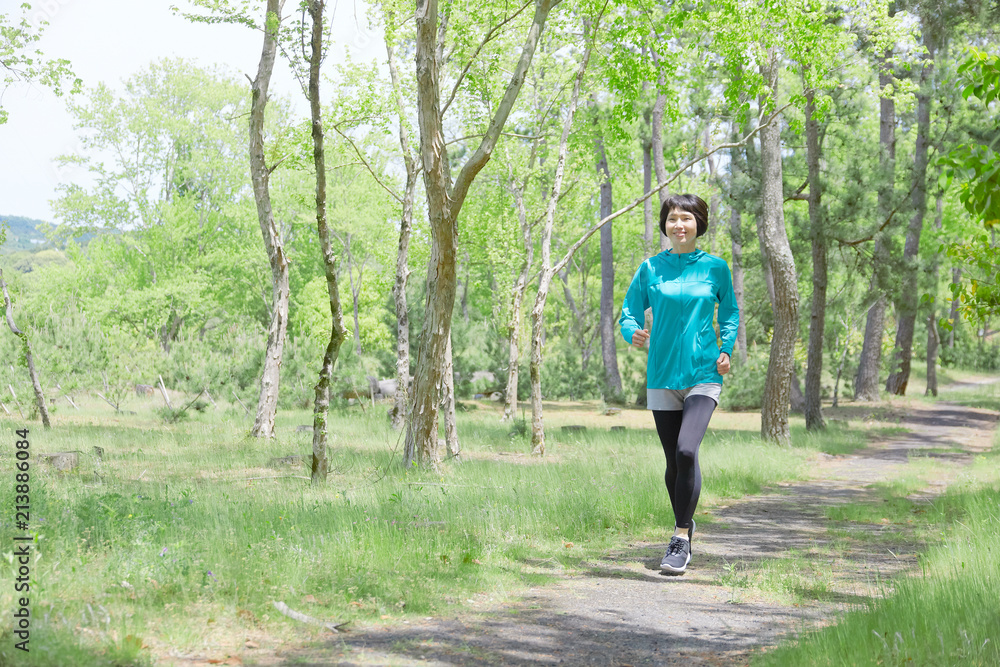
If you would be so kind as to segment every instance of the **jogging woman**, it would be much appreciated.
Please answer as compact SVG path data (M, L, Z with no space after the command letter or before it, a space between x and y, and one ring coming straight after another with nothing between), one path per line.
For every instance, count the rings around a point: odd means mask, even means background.
M695 524L693 517L700 493L701 477L697 452L720 396L724 374L728 373L739 320L729 267L724 260L696 248L696 241L708 228L708 206L702 198L689 194L670 196L661 207L659 225L673 247L644 261L636 272L626 294L619 322L623 338L638 349L649 343L647 366L647 408L651 410L666 459L665 483L675 518L675 529L660 566L662 571L677 574L684 572L691 558ZM652 331L643 328L645 309L652 308ZM722 344L720 348L713 322L716 305Z

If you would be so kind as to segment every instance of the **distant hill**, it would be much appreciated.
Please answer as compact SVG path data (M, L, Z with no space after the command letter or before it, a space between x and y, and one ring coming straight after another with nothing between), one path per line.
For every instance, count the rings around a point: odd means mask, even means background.
M6 223L8 227L6 243L0 248L0 254L10 254L21 251L32 251L38 249L47 242L45 236L37 229L37 225L45 223L45 221L20 216L0 215L0 223Z

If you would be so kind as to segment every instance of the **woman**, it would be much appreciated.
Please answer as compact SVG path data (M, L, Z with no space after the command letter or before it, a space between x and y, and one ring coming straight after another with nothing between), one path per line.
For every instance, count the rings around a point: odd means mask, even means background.
M666 457L665 482L675 518L675 531L660 565L662 571L678 574L684 572L692 555L691 543L695 528L693 517L700 493L701 477L697 452L721 393L723 375L729 371L731 355L737 333L739 314L733 291L731 273L725 261L696 248L697 239L708 230L708 206L703 199L691 194L669 196L660 209L660 228L673 247L642 262L627 291L619 322L624 339L638 349L649 343L647 366L647 408L653 411L654 422ZM646 308L653 308L652 332L641 326ZM716 303L722 342L720 349L713 323Z

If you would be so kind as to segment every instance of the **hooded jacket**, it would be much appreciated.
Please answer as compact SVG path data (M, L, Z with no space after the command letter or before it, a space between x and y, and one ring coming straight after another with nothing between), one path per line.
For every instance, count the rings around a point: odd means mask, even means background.
M652 307L653 321L650 334L647 367L647 387L682 390L703 383L722 383L722 377L717 371L716 363L721 351L731 355L737 335L739 313L733 290L731 273L725 260L700 250L681 254L666 250L644 261L637 270L626 293L619 323L624 340L631 344L633 333L642 328L645 310ZM722 343L720 348L713 322L717 303L718 319Z

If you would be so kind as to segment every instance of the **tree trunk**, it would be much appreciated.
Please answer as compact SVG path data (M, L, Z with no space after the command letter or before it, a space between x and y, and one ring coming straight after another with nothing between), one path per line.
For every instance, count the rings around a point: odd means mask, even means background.
M932 301L927 323L928 336L927 340L926 361L927 377L925 395L938 396L938 388L936 370L940 340L937 322L937 310L936 301ZM940 231L943 220L943 194L939 191L936 198L936 214L934 222L935 229ZM939 261L937 255L934 253L930 270L932 290L936 292L939 278Z
M399 137L406 173L406 180L403 199L397 255L395 280L393 292L397 324L396 369L396 388L391 416L392 429L400 430L405 422L410 373L409 330L408 308L406 290L409 273L408 262L408 250L412 227L414 200L417 178L416 164L411 151L408 126L394 50L386 35L389 68L399 120Z
M895 347L894 371L887 379L886 390L892 394L905 395L910 373L913 341L917 311L919 307L918 284L918 258L919 244L926 208L928 152L933 84L932 77L935 48L930 29L924 20L923 32L929 60L920 69L920 87L917 97L917 132L914 151L914 187L911 197L912 215L907 230L903 255L904 270L900 297L897 307L898 314Z
M312 19L312 49L309 60L309 108L312 119L313 161L316 171L316 229L323 258L323 272L326 278L326 287L330 300L330 339L323 354L323 362L315 389L316 396L313 409L312 484L325 483L329 465L326 454L327 418L330 408L330 382L340 349L347 335L340 303L340 288L337 281L337 257L330 242L330 232L326 218L326 154L324 148L323 116L320 107L319 83L320 67L323 61L323 13L326 7L326 0L309 0L309 15Z
M534 248L531 238L531 227L528 221L523 196L523 186L515 186L513 193L515 198L525 254L523 262L512 292L511 319L508 329L509 352L508 357L508 376L506 386L504 412L501 421L508 421L515 418L518 398L519 365L520 351L519 347L522 319L522 308L530 270L533 259Z
M644 234L643 232L644 251L647 256L655 255L656 242L655 240L659 234L657 227L658 222L653 215L652 199L650 196L643 203ZM643 193L648 194L652 188L652 158L651 141L643 141L642 147L643 151Z
M21 339L24 350L25 359L33 389L37 406L45 429L51 428L45 399L34 363L31 344L26 334L19 330L13 319L13 305L5 282L2 275L2 270L0 270L0 286L2 290L5 306L6 318L8 325L12 332Z
M614 268L612 223L603 226L600 231L601 283L600 310L600 331L602 356L605 373L605 395L613 400L618 400L622 393L622 383L618 365L615 341L615 326L616 322L614 296ZM609 168L602 137L598 135L596 142L598 160L597 167L600 179L600 218L603 219L613 213L612 185Z
M574 85L563 125L551 192L543 220L543 230L541 236L541 272L537 294L531 313L532 331L530 357L531 400L532 408L532 454L542 456L545 452L545 440L540 379L541 370L544 323L543 312L552 278L556 270L551 261L551 238L556 207L562 188L569 137L577 107L582 83L592 50L593 39L587 45L582 61L575 78Z
M741 363L747 362L747 336L746 331L744 274L742 254L741 212L734 206L731 211L730 220L731 243L732 249L732 274L734 294L739 310L742 315L738 326L737 341L735 353Z
M283 349L287 327L289 296L289 266L280 232L275 223L269 193L269 176L274 167L269 168L265 162L264 139L265 110L268 100L268 89L275 59L277 33L280 20L280 0L268 0L262 52L256 77L252 83L252 101L249 125L250 141L250 162L252 181L260 228L272 271L272 293L271 316L257 411L251 433L252 437L269 438L274 437L274 421L277 407Z
M730 192L730 232L732 252L732 274L734 294L741 317L738 328L735 352L739 361L745 363L747 359L747 352L744 273L743 258L743 238L741 208L741 203L736 191L738 187L738 183L745 169L742 150L738 147L734 147L730 153L730 171L731 175ZM738 138L738 133L734 122L732 131L734 143Z
M951 326L948 339L948 347L953 349L955 346L956 331L959 325L959 300L953 299L951 303L949 315ZM959 284L962 279L962 270L959 266L952 269L952 284Z
M441 407L444 412L446 452L447 458L459 461L460 447L457 431L455 408L454 381L454 376L452 350L452 344L449 337L446 348L446 355L442 389L442 402Z
M815 117L814 91L806 90L806 130L809 198L808 203L813 270L812 275L813 290L811 308L804 402L804 410L807 430L820 430L825 428L821 407L821 383L828 276L827 265L827 248L824 227L825 221L821 206L822 186L820 175L820 155L819 124Z
M416 71L420 149L432 244L427 283L427 300L414 386L413 408L410 412L403 461L406 467L417 461L423 466L436 468L440 458L436 436L441 383L455 299L457 246L457 217L475 177L488 162L522 86L550 10L556 0L536 0L533 21L520 52L519 60L503 96L479 145L463 166L456 180L452 182L444 136L439 83L439 62L437 56L438 0L418 0L416 8Z
M868 311L862 351L855 383L855 399L862 401L875 401L879 399L881 360L886 304L883 285L884 281L879 273L886 269L885 245L880 237L876 237L873 255L873 269L870 289L877 298ZM893 97L881 97L880 102L880 167L882 174L881 183L878 189L878 208L880 219L885 220L889 215L893 207L895 156L895 110ZM879 61L879 77L880 89L884 89L892 83L889 61L893 53L890 46ZM895 13L890 9L890 17Z
M790 384L793 371L794 347L798 330L798 312L799 298L796 279L796 270L785 227L783 207L781 147L779 123L770 121L760 132L761 154L761 217L762 235L774 283L775 298L772 302L775 320L768 368L762 400L762 439L788 444L790 437L788 419ZM772 48L766 65L762 67L765 83L769 87L771 100L778 99L778 65L776 51ZM761 103L762 107L770 102L764 98Z
M359 283L356 287L353 278L353 257L351 251L351 235L348 231L345 235L344 252L347 263L346 269L349 281L349 287L352 299L352 311L354 328L353 335L355 346L355 353L359 358L362 354L360 334L359 311L360 277L359 271Z

